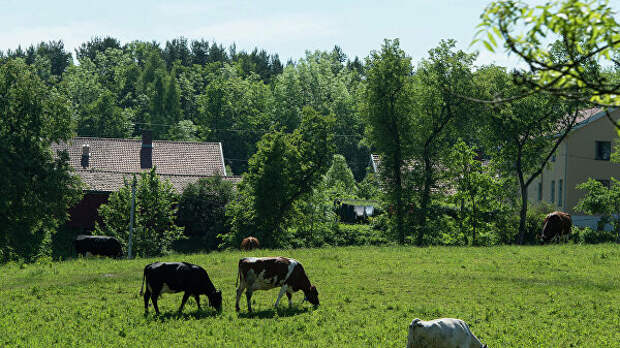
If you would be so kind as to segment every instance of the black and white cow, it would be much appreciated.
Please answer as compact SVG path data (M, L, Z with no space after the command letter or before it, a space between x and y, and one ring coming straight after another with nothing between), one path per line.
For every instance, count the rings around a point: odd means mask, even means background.
M146 291L144 295L145 312L148 312L148 307L149 299L152 300L156 313L160 314L157 302L158 297L163 293L171 293L184 292L181 304L178 312L181 313L186 302L190 295L193 295L200 310L199 295L204 294L208 297L210 306L211 306L220 312L222 304L222 293L216 289L205 270L200 266L184 262L155 262L146 266L144 270L142 286L140 293L142 296L145 280L146 282Z
M121 257L123 254L122 247L119 241L115 237L101 236L78 235L74 241L74 246L77 254L81 254L82 256L99 255L113 257Z
M289 301L289 306L292 305L292 293L302 289L305 295L305 299L314 305L319 305L318 292L315 286L312 285L307 277L303 267L298 261L290 258L280 257L267 257L259 258L250 257L239 260L238 270L238 283L236 301L236 311L240 311L239 304L240 297L245 289L246 293L248 311L251 312L251 297L254 290L268 290L277 287L281 287L279 294L275 303L275 307L277 307L282 296L285 292Z
M469 327L463 320L450 318L444 318L427 321L415 318L409 326L408 340L406 348L426 347L431 348L486 348L470 330Z

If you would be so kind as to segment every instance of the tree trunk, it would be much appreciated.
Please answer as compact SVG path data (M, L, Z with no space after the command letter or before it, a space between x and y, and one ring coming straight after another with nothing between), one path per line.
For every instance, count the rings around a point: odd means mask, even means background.
M472 225L473 229L472 234L472 245L476 245L476 208L475 199L476 198L472 197Z
M420 208L419 213L419 217L418 232L416 242L417 245L421 245L423 241L423 237L426 231L427 216L428 212L428 207L430 200L430 191L432 183L432 169L431 164L430 157L428 153L428 149L425 148L424 155L424 185Z
M525 184L522 171L518 167L518 176L521 194L522 203L520 212L519 231L518 244L521 245L523 244L526 230L526 226L527 206L528 202L527 197L527 187Z
M465 199L461 199L460 204L459 224L459 228L460 230L463 235L465 241L465 245L469 245L469 241L468 238L467 233L464 228L463 222L464 216L464 205Z
M404 244L405 240L404 221L404 212L402 198L402 178L401 171L402 161L399 150L395 155L395 165L394 169L395 185L395 193L396 207L397 229L398 240L400 244Z

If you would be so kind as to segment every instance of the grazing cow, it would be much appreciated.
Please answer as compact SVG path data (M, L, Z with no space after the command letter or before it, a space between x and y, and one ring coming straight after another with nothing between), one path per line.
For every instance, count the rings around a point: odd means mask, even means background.
M279 294L275 303L276 309L283 294L286 293L289 301L289 306L292 306L292 293L302 289L305 296L304 301L307 300L314 305L319 305L318 292L315 286L312 286L307 276L301 263L293 259L282 257L268 257L260 258L248 257L240 260L238 267L236 306L236 311L239 311L239 300L244 290L246 290L246 294L248 311L251 312L251 297L254 290L268 290L277 287L281 287Z
M470 330L467 324L463 321L459 319L445 318L426 321L416 318L411 323L409 326L408 340L406 348L414 348L418 347L433 348L486 348Z
M123 255L121 243L115 237L101 236L78 235L74 241L74 246L77 254L80 254L84 256L93 255L99 255L113 257L120 257Z
M570 234L572 225L572 220L570 215L566 213L557 211L551 213L546 216L543 222L543 226L541 234L539 238L543 244L556 239L559 241L562 239L567 239Z
M258 249L260 246L258 239L254 237L250 236L243 239L240 246L241 250L245 250L247 251L255 249Z
M199 295L204 294L208 297L210 306L211 306L220 312L222 304L222 295L221 291L216 290L207 273L202 267L184 262L155 262L146 266L144 270L142 286L140 296L143 293L145 280L147 285L144 294L145 313L148 312L149 297L152 300L156 313L160 313L158 308L157 301L158 297L163 293L175 293L185 291L178 312L181 313L186 302L190 295L194 296L199 309L201 309L199 299Z

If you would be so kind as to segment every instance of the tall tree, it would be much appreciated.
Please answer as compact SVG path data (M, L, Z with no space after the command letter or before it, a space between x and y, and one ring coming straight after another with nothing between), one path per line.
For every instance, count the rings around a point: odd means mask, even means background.
M68 140L72 136L71 103L53 87L47 86L38 78L35 72L20 59L11 59L0 65L0 140L0 222L0 261L21 258L29 261L38 255L50 255L44 245L55 231L67 218L68 208L76 203L81 198L81 186L78 179L72 175L67 154L62 153L55 159L50 149L51 143Z
M431 191L436 185L439 176L437 172L444 170L442 162L447 156L456 137L454 133L460 130L455 126L465 124L470 115L475 112L473 103L456 95L469 95L473 89L472 68L476 55L454 50L456 42L452 40L442 40L439 46L429 51L429 57L422 61L415 75L414 92L416 96L412 122L417 126L413 142L414 172L421 163L422 178L419 208L417 212L417 226L416 244L422 244L424 236L427 232L427 222L430 211L431 199Z
M286 224L295 202L311 194L314 186L318 184L328 167L333 155L333 117L321 115L307 106L303 111L301 126L292 133L275 132L266 134L258 144L258 151L250 160L248 172L244 174L243 181L239 184L240 200L233 203L229 212L232 216L232 234L228 237L229 243L237 243L248 233L254 233L261 240L261 244L270 247L287 245Z
M490 152L498 163L502 164L506 173L514 173L518 181L521 197L521 204L518 243L523 244L526 230L526 217L528 201L528 187L542 172L549 160L576 123L579 115L579 111L583 104L576 102L568 102L564 99L543 94L536 94L493 106L487 111L488 129L487 136ZM514 85L510 75L505 73L504 69L492 66L481 70L477 73L478 89L487 93L486 97L501 95L508 99L523 92L522 88Z
M381 158L381 175L385 178L387 196L395 211L396 232L399 243L405 243L405 209L403 172L411 153L411 136L413 132L413 128L411 111L413 103L412 92L412 70L411 60L400 47L398 39L394 40L385 40L380 51L372 51L366 61L367 69L367 87L365 95L365 102L368 138L372 142Z
M136 255L147 256L158 256L168 253L173 242L182 236L183 229L175 224L178 200L178 195L169 181L161 179L156 173L156 167L149 171L141 173L137 181L136 192L133 244L133 250ZM97 223L95 229L95 234L115 236L126 249L129 238L130 208L132 196L131 182L126 180L123 187L111 194L108 202L100 206L99 214L102 218L103 224Z
M94 61L98 53L103 53L109 48L117 49L121 49L120 41L114 38L107 36L103 38L96 36L90 40L81 44L79 48L75 49L76 59L81 60L88 57L92 61Z

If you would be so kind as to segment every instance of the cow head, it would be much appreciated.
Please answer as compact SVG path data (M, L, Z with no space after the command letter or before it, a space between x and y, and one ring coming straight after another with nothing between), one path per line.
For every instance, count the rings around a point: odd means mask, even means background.
M219 312L222 308L222 294L221 290L217 290L212 293L207 295L208 297L210 306L214 308Z
M305 300L307 300L312 304L316 306L320 305L319 304L318 292L315 286L311 285L310 290L305 293L306 297Z

